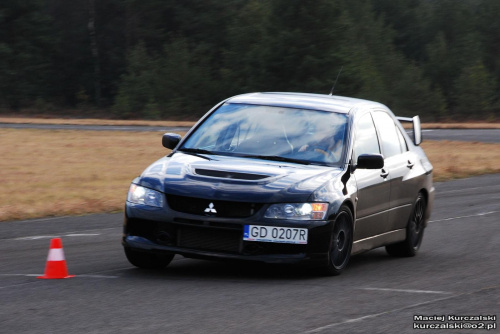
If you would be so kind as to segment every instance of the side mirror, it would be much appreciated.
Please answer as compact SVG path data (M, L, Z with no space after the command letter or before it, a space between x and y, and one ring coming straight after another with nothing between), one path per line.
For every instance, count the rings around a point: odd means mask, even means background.
M412 118L404 117L395 117L401 122L411 122L413 126L413 132L412 139L414 144L418 146L419 145L420 145L422 141L422 137L421 124L419 116L417 115Z
M413 140L414 144L418 146L422 141L421 123L420 120L420 119L418 115L413 117Z
M358 158L357 164L356 165L356 169L380 169L384 167L384 159L382 155L378 154L361 154Z
M162 138L162 145L166 148L170 149L174 149L177 146L181 139L181 137L179 134L171 133L165 133Z

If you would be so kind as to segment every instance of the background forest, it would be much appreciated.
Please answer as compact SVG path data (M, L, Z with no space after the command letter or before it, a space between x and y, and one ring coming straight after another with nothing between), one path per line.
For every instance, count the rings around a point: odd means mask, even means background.
M77 109L81 117L94 110L104 111L109 118L196 119L219 101L232 95L255 91L296 91L328 94L341 68L342 72L335 88L335 94L377 100L387 105L398 115L420 114L426 120L462 120L466 119L497 120L500 113L500 0L168 0L0 0L0 108L3 113L18 113L27 108L48 113L60 110Z

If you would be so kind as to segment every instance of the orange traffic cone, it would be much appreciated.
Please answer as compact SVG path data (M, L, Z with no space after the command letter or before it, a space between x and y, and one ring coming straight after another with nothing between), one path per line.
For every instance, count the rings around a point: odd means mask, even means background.
M55 238L51 240L51 241L44 275L36 278L43 279L57 279L70 278L75 276L73 275L68 275L62 244L61 238Z

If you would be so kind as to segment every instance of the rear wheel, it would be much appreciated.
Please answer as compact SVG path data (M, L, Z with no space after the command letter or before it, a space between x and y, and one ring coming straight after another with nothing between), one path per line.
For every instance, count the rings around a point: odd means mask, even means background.
M352 247L353 235L353 216L349 208L345 206L342 206L339 211L336 217L332 234L328 256L328 262L324 269L325 273L328 275L335 276L340 274L346 267L349 261Z
M391 256L411 257L416 255L422 242L425 225L425 216L426 204L424 196L420 192L415 202L406 230L406 239L402 242L386 246L386 250Z
M143 252L133 250L129 248L125 248L125 253L127 258L129 262L135 266L140 268L151 269L162 269L166 267L172 260L175 254L168 254L164 255L154 254Z

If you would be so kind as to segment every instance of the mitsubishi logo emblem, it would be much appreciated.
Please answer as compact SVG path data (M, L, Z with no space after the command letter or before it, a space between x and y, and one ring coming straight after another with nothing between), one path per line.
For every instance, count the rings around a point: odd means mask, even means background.
M208 207L203 211L206 213L217 213L216 209L214 208L214 204L212 203L210 203Z

